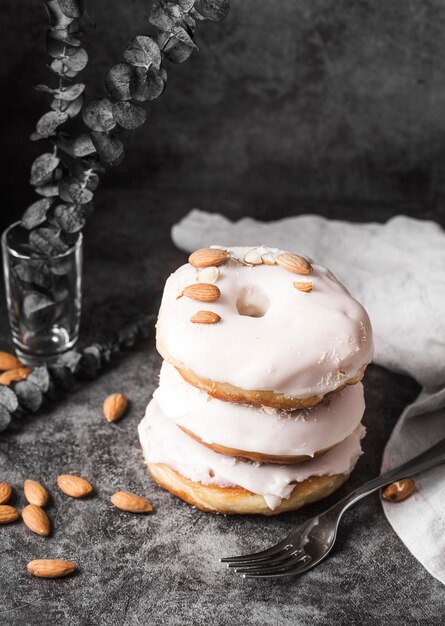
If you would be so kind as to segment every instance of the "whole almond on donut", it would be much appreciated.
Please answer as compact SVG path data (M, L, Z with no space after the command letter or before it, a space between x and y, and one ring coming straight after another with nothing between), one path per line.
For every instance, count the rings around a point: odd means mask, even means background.
M16 382L26 380L27 376L31 373L32 369L24 367L18 367L20 368L11 369L4 372L0 375L0 384L8 386L13 382Z
M27 568L29 573L35 576L43 578L59 578L70 574L76 570L77 566L74 562L58 559L38 559L40 560L35 560L28 563Z
M104 402L103 407L103 411L104 415L108 422L114 422L118 420L122 417L126 410L128 405L128 399L124 394L120 393L114 393L107 397Z
M125 511L137 513L147 513L153 511L153 506L147 500L128 491L118 491L111 496L111 503L118 508Z
M312 267L310 263L303 257L299 255L292 253L284 252L279 254L276 258L276 263L288 271L298 274L306 275L312 273Z
M29 503L41 507L45 506L47 504L49 497L48 491L38 482L34 480L27 479L24 483L24 493L25 497Z
M180 295L184 295L192 299L204 302L213 302L219 299L221 294L219 288L213 284L205 283L196 283L186 287Z
M207 311L201 310L203 311L199 311L191 317L191 322L199 324L213 324L217 323L222 319L219 315L211 311Z
M5 370L16 369L22 367L22 364L15 355L7 352L0 352L0 370L4 371Z
M304 281L300 282L294 282L293 285L297 290L308 293L312 291L313 287L312 281Z
M65 474L67 475L60 475L57 479L57 483L60 489L67 495L74 498L80 498L84 497L88 495L92 492L93 488L91 484L85 479L79 476L75 475Z
M10 505L5 504L0 506L0 524L8 524L15 521L19 518L19 514L18 510Z
M222 249L206 248L202 248L192 253L189 257L188 262L195 267L205 268L211 266L218 266L223 264L229 259L229 254L226 250Z
M28 504L22 511L22 518L26 526L33 532L41 536L48 536L50 532L50 523L48 517L42 508L34 504Z
M12 488L10 484L6 482L0 482L0 505L5 504L8 502L12 494Z

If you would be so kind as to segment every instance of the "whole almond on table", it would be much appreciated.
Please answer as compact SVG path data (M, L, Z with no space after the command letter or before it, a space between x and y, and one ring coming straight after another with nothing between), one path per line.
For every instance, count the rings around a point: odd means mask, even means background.
M398 502L403 500L407 498L411 495L415 488L415 480L408 478L393 482L382 490L382 498L388 501Z
M50 523L48 517L42 508L34 504L28 504L22 511L22 518L26 526L33 532L41 536L48 536L50 532Z
M10 484L6 482L0 482L0 505L5 504L8 502L12 494L12 488Z
M74 498L80 498L84 497L88 495L92 492L93 488L91 484L85 479L76 475L66 474L64 475L60 475L57 479L57 483L60 489L67 495Z
M128 405L128 400L126 396L120 393L114 393L107 397L104 402L103 407L103 411L104 415L108 422L114 422L118 420L122 417L126 410Z
M125 511L137 513L148 513L153 510L153 506L147 500L128 491L118 491L111 496L111 503L118 508Z
M17 509L9 505L3 504L5 505L0 505L0 524L8 524L15 521L19 518L19 513Z
M226 250L214 248L204 248L196 251L192 253L189 257L188 262L195 267L205 268L211 266L218 266L223 264L229 259L229 254Z
M184 289L177 297L177 299L183 296L186 296L191 299L206 302L213 302L219 299L221 293L219 289L216 285L207 283L195 283L184 288Z
M290 272L298 274L306 275L312 273L312 267L310 263L303 257L299 255L292 253L284 252L279 254L276 258L276 263L284 269Z
M34 480L27 479L24 483L24 493L25 497L29 503L42 507L46 505L48 501L49 497L48 491L38 482Z
M22 364L15 355L7 352L0 352L0 370L7 370L14 369L22 367Z
M59 578L70 574L77 570L77 566L74 562L57 559L41 559L32 561L26 566L29 573L35 576L43 578Z
M22 367L18 367L20 368L13 369L3 372L0 376L0 384L8 386L13 382L17 382L25 380L32 371L30 368Z

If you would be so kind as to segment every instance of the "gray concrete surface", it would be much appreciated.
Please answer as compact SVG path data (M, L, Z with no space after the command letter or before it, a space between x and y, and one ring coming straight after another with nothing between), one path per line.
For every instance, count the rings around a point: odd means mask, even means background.
M336 548L327 562L300 579L281 581L243 581L218 563L218 557L259 549L285 535L294 525L327 504L317 505L300 512L273 519L214 516L200 512L157 488L146 473L135 430L156 383L160 361L151 340L137 346L94 382L82 384L56 406L23 421L11 432L0 437L0 480L10 481L15 489L14 505L23 506L22 482L26 477L41 480L52 494L48 512L54 528L49 539L31 534L21 523L0 527L0 624L9 626L76 625L224 626L251 625L392 625L437 624L443 621L445 589L416 562L386 522L377 495L369 497L345 516ZM173 207L191 198L142 193L129 191L102 193L102 203L86 234L84 342L94 337L109 305L149 309L167 274L185 258L169 243L168 226L175 217ZM383 447L400 412L419 390L413 381L371 365L366 376L367 411L364 419L368 429L364 454L349 482L329 502L378 473ZM28 560L45 557L62 557L74 560L81 570L73 577L57 581L34 579L25 572ZM116 510L109 504L109 496L118 488L128 488L148 497L157 508L153 516L138 516ZM61 472L81 473L94 483L94 494L83 502L70 499L59 492L54 479ZM131 411L118 423L112 426L104 421L100 410L105 395L122 390L131 400ZM8 334L3 307L0 316L1 347L7 347Z

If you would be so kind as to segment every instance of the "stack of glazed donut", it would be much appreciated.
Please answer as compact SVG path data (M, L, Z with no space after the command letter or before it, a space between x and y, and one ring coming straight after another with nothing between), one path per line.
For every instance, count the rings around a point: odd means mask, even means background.
M149 471L158 484L202 510L224 513L246 513L271 515L295 509L329 495L347 479L361 453L361 440L366 432L360 423L365 409L361 380L372 355L372 331L366 311L326 268L300 255L264 246L249 248L217 246L196 251L166 282L157 325L157 347L164 360L158 386L139 427L139 436Z

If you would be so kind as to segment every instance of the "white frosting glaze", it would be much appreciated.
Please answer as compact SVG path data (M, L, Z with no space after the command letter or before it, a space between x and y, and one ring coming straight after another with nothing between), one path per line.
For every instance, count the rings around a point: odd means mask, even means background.
M329 448L343 440L355 430L362 418L365 406L364 402L363 385L359 383L331 395L328 404L321 403L311 409L286 412L229 403L212 398L205 392L186 383L173 366L164 361L161 370L159 387L153 394L163 414L196 435L203 441L210 444L214 443L231 448L273 455L306 455L313 456L315 452Z
M239 461L234 458L217 453L199 443L181 431L172 420L165 417L155 399L148 404L146 415L139 425L139 435L145 458L148 463L162 463L167 465L194 482L225 487L238 485L254 493L263 495L270 509L276 508L282 499L290 496L294 483L301 482L312 476L325 476L350 473L361 453L360 439L365 435L364 426L360 425L344 440L325 454L304 463L285 465L247 463Z
M159 341L173 360L200 377L250 390L267 389L301 398L329 393L354 376L372 359L372 330L366 311L347 291L324 266L312 262L313 272L306 276L294 274L277 265L243 266L233 260L219 267L220 276L216 283L222 293L218 301L210 303L199 302L186 297L177 298L178 294L188 285L198 282L198 269L186 263L170 276L166 283L157 328ZM211 310L222 317L218 324L194 324L189 319L201 309ZM293 282L311 280L313 284L313 292L305 293L293 288ZM261 309L264 314L261 318L241 315L238 311L237 307ZM251 248L227 248L232 258L242 259ZM277 255L280 250L263 248Z

